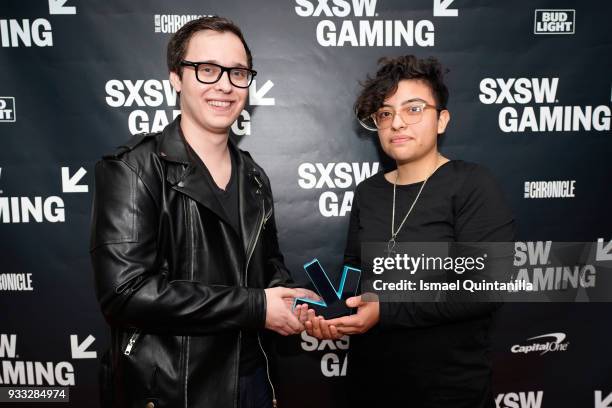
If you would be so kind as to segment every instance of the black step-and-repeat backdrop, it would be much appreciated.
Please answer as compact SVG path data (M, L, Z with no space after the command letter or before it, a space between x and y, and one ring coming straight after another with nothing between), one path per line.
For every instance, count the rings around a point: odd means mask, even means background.
M135 133L160 130L178 114L177 97L171 88L165 66L165 48L169 37L185 22L203 15L222 15L233 19L243 30L252 49L258 75L251 87L247 106L231 130L241 148L249 150L269 174L274 188L281 246L297 280L306 280L301 266L316 256L327 270L339 275L354 186L388 164L379 153L375 137L359 130L351 108L359 88L358 81L375 70L378 57L413 53L420 57L435 56L447 66L452 120L440 148L447 157L479 162L490 168L500 181L518 220L520 260L544 286L554 287L557 272L546 272L548 241L596 241L599 259L612 260L611 169L612 37L610 27L612 3L592 0L569 1L384 0L150 1L4 0L0 5L0 385L70 386L70 404L62 406L97 407L97 364L108 343L108 332L95 301L88 245L94 162ZM612 305L604 303L554 304L506 304L493 331L494 382L497 407L612 407ZM277 386L283 407L343 407L350 340L319 341L304 334L280 342L278 349L283 376ZM597 285L595 278L569 281L574 286Z

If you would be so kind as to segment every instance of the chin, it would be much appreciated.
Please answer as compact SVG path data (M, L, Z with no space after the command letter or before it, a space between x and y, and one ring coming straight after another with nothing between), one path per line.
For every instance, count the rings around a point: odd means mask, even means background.
M239 113L213 114L212 115L207 113L206 116L206 120L210 125L218 128L222 128L231 126L236 120L239 116Z
M398 162L404 162L414 160L418 155L417 153L411 150L406 152L406 149L400 149L392 147L384 152L391 158Z

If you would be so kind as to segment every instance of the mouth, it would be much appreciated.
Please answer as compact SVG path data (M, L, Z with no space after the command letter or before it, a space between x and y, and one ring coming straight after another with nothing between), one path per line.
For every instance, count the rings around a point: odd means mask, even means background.
M211 100L207 100L207 104L215 110L222 111L230 110L229 109L235 101L224 100L210 99Z
M402 135L400 136L395 136L390 139L390 143L393 144L401 144L412 141L416 140L414 137Z

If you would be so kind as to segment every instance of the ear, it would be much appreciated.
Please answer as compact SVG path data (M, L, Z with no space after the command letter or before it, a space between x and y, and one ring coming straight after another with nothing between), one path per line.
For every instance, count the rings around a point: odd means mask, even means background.
M445 131L448 124L450 120L450 112L447 110L442 110L439 114L437 128L438 126L437 133L442 135Z
M169 75L169 78L170 82L177 93L181 93L181 86L182 84L181 79L177 73L172 71L171 71Z

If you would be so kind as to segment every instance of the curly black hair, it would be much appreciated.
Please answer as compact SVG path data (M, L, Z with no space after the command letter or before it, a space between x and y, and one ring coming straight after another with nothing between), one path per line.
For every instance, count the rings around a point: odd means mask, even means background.
M437 108L441 110L446 109L449 95L448 90L444 82L444 74L448 73L448 69L443 69L438 60L432 57L425 59L419 59L413 55L407 55L394 58L382 58L378 60L379 68L374 77L368 75L366 81L361 83L363 88L355 103L354 108L358 118L362 120L366 119L381 107L385 99L392 95L397 89L399 81L407 79L422 80L430 86Z

